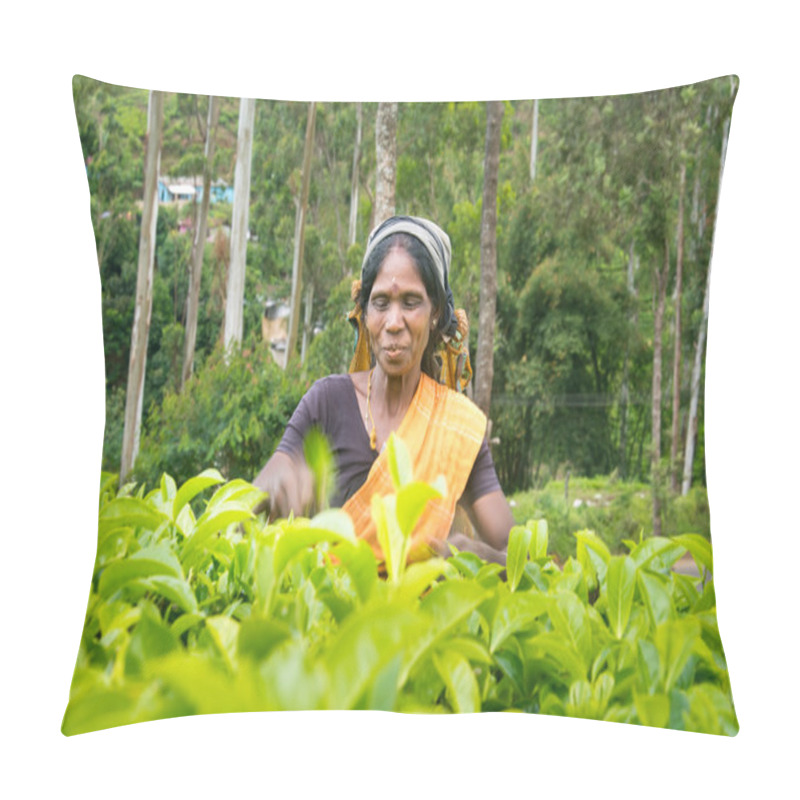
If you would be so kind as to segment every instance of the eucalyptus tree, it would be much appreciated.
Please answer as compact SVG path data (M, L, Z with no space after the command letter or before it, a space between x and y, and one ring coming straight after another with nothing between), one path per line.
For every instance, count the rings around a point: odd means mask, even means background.
M373 212L373 224L377 225L395 214L396 177L397 167L397 129L398 103L380 102L378 106L376 118L376 185L375 200Z
M189 288L187 295L184 352L180 385L183 386L192 374L196 342L198 314L203 263L207 233L208 213L210 201L212 168L215 154L215 134L219 119L219 97L209 96L205 140L205 148L203 166L203 191L201 205L195 223L190 262L191 268Z
M144 174L144 187L142 217L139 244L136 297L133 322L125 408L119 484L123 484L135 461L139 447L148 341L151 313L156 229L158 214L158 179L163 121L164 95L158 91L151 91L149 97Z
M292 271L292 289L290 318L286 349L287 359L287 365L296 351L301 303L301 295L303 283L303 264L306 217L306 208L309 192L316 114L316 102L309 102L308 111L302 169L302 182L300 194L297 200Z
M476 359L476 375L475 402L488 417L490 412L494 363L494 337L497 285L497 192L501 129L504 107L502 102L492 101L486 104L486 127L483 198L481 221L481 259L480 304L478 344Z
M243 97L240 101L239 124L237 143L237 153L234 184L233 217L232 221L230 259L227 282L223 341L226 349L235 344L240 344L243 337L243 311L247 247L249 232L250 185L255 113L255 99Z

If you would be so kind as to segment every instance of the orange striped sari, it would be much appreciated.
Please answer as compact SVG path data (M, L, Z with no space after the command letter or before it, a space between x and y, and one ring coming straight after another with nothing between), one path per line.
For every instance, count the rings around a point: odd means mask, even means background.
M463 492L484 437L486 428L486 417L468 398L435 381L422 372L418 387L407 412L396 433L405 443L411 456L414 480L432 482L444 474L447 486L447 496L430 500L413 533L409 553L409 561L427 557L431 553L427 543L446 539L450 532L457 503ZM376 493L382 496L395 493L385 449L375 461L364 484L344 505L343 509L350 514L358 536L369 542L378 559L383 560L383 554L377 540L377 531L372 519L371 498Z

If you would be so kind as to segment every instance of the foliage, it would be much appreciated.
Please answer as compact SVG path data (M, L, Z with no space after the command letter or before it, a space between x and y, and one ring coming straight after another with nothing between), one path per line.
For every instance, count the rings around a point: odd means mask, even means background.
M617 555L625 552L624 540L636 540L652 531L652 497L649 485L637 482L621 481L613 476L590 478L570 477L565 494L565 483L563 479L548 480L542 488L513 494L509 497L516 522L521 524L530 519L546 519L549 527L551 552L563 563L569 556L575 557L577 546L576 531L594 529L611 553ZM666 497L664 512L664 531L670 535L694 533L710 539L710 523L707 493L704 487L698 486L692 489L686 497Z
M541 485L541 476L568 462L576 475L611 471L642 481L650 480L654 294L667 240L671 242L663 346L663 417L670 411L672 339L681 334L680 411L688 406L691 365L699 332L714 223L722 140L736 84L724 79L653 93L540 101L536 179L530 179L532 100L505 103L498 189L498 292L492 415L496 465L508 492ZM102 290L108 425L104 465L112 467L118 398L126 383L134 302L148 93L75 76L73 84L77 122L89 186ZM356 244L349 242L348 224L357 112L354 103L319 103L306 227L303 303L310 297L313 325L322 321L323 332L310 346L304 368L309 378L346 368L351 336L343 316L349 309L349 277L358 272L365 239L373 223L375 102L362 104ZM397 136L397 212L432 217L449 233L453 246L451 284L457 306L465 308L473 325L469 344L475 356L479 297L482 170L486 120L482 102L400 104ZM244 317L245 342L259 335L265 300L288 300L307 103L259 100L255 124ZM145 408L160 407L177 384L188 280L188 259L196 207L159 205L156 259L144 395ZM230 205L211 205L200 298L195 367L198 371L219 342L225 303ZM208 100L202 96L166 93L161 174L196 175L201 171ZM212 178L233 182L239 104L237 98L222 98ZM677 298L673 292L679 166L687 167L681 331L673 331ZM704 483L702 376L693 481ZM175 475L187 476L209 461L202 458ZM680 439L686 438L687 421L682 413Z
M384 550L392 554L382 581L372 549L358 538L348 515L339 510L267 524L251 510L262 494L244 480L225 481L217 470L206 470L179 486L166 474L151 492L128 485L117 491L115 476L104 475L101 483L98 548L84 629L62 731L68 735L147 720L186 715L259 710L372 709L430 713L505 710L562 715L728 735L739 730L716 620L710 545L693 535L628 542L629 553L614 556L591 530L578 533L578 554L559 569L548 555L547 523L535 521L511 530L506 571L465 552L406 565L402 551L424 497L439 490L413 482L401 442L392 439L391 468L398 494L374 498ZM671 565L688 550L703 578L675 574ZM198 495L215 487L209 501L198 504Z
M180 481L186 480L208 463L228 478L253 479L279 443L287 422L307 386L295 372L282 370L273 361L266 345L259 343L253 347L227 353L217 350L191 379L184 392L167 391L162 404L151 407L134 472L136 480L152 484L164 470Z

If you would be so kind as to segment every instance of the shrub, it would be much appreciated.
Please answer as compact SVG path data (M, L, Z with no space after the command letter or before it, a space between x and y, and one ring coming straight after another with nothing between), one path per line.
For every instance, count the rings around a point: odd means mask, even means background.
M181 483L207 466L215 468L227 479L239 478L252 479L274 451L282 436L287 422L307 387L295 370L284 371L273 362L266 345L260 343L249 349L231 352L227 360L221 351L216 351L180 392L167 391L161 405L151 407L133 474L134 479L152 486L157 483L161 474L166 471Z
M261 493L243 480L225 483L220 473L209 469L179 487L166 475L151 493L115 492L115 476L106 476L101 487L98 548L85 624L62 730L68 735L152 719L197 714L255 710L370 709L436 713L503 710L553 714L730 735L739 731L717 625L710 545L700 536L647 538L616 557L591 530L577 533L578 551L560 570L548 555L548 525L537 521L511 530L506 569L466 552L406 565L402 553L421 502L439 490L404 477L396 447L392 471L397 495L376 499L378 534L387 558L387 580L380 580L374 551L356 536L350 517L339 509L269 525L251 512ZM690 551L702 577L679 575L671 566ZM216 487L215 495L194 514L191 504L200 492Z

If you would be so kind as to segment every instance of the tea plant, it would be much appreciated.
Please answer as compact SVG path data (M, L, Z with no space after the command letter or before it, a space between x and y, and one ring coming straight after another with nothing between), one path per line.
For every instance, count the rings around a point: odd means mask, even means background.
M252 510L263 495L246 481L225 482L219 472L209 469L178 487L168 475L149 493L126 486L117 491L115 476L104 475L100 492L98 549L84 629L62 731L68 735L158 718L222 712L309 709L372 709L432 713L511 710L571 716L729 735L738 731L725 659L716 623L710 544L699 535L627 541L627 555L612 555L599 536L587 530L576 534L576 555L560 569L548 555L547 522L540 520L512 529L505 570L466 552L407 563L407 540L427 501L447 488L414 482L404 444L392 439L390 457L396 493L372 500L387 576L381 579L376 557L342 510L325 510L312 518L286 518L271 524ZM702 576L679 575L670 568L688 550ZM215 487L213 497L193 510L200 494Z

